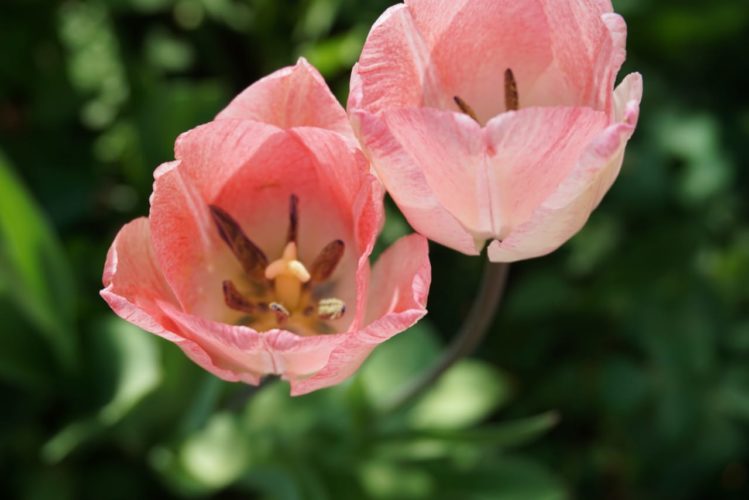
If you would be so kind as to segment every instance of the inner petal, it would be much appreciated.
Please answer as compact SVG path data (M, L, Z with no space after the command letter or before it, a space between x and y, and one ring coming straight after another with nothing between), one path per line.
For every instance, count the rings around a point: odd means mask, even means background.
M425 36L430 38L432 70L438 74L444 91L450 96L459 96L474 109L479 122L483 124L498 114L506 111L504 96L505 70L509 67L513 69L521 91L521 104L525 106L530 104L529 96L525 96L524 89L531 86L553 61L550 35L540 3L503 0L468 2L454 14L450 20L437 25L439 31L430 26L436 16L434 2L419 0L409 4L417 25Z
M292 317L295 313L315 304L307 303L302 293L297 298L295 290L304 285L298 274L288 279L282 273L276 274L280 267L293 274L294 270L308 273L317 256L332 241L342 241L348 249L324 284L315 285L308 295L315 300L333 296L352 306L357 303L355 281L357 262L351 204L343 205L327 183L318 177L314 163L307 150L293 140L282 144L277 144L262 151L225 186L214 203L231 212L251 239L269 256L271 277L266 272L266 278L277 280L275 284L276 300L288 310ZM240 321L243 315L226 307L214 319L227 322ZM332 328L338 331L346 328L351 321L352 314L331 322ZM295 256L289 255L289 248L293 244ZM297 243L287 241L292 233ZM223 258L232 258L231 254L224 253ZM290 207L293 215L290 222ZM279 156L279 150L285 154Z
M451 1L448 7L431 0L411 0L406 3L422 36L430 50L431 64L427 71L437 74L442 88L449 98L458 95L473 107L480 123L484 124L493 117L509 109L503 99L504 71L509 67L513 69L520 91L520 107L541 106L587 106L602 110L606 104L605 94L611 92L613 81L609 81L620 65L615 52L611 34L601 17L603 13L599 2L592 0L569 2L494 0ZM447 102L444 98L424 105L442 107Z

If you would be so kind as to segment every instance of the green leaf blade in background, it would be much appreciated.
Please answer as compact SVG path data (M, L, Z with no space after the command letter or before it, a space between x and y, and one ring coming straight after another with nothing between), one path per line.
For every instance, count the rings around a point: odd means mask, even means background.
M72 370L76 361L76 341L74 325L76 293L73 272L56 237L41 211L22 185L4 154L0 151L0 292L9 297L44 337L51 347L62 368L68 371ZM12 334L6 328L4 335Z
M48 463L58 463L78 447L119 423L161 383L162 372L156 344L157 338L128 323L116 316L112 316L98 323L93 351L99 365L108 367L99 369L100 379L104 386L99 388L102 393L104 402L93 415L76 420L55 434L44 446L41 453Z

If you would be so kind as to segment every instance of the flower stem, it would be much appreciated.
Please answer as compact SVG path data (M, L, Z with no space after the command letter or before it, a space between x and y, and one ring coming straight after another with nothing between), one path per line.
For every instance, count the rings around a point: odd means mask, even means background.
M502 299L508 276L509 264L486 262L478 292L467 317L451 344L436 363L427 371L422 374L393 397L385 408L385 413L392 413L408 405L421 396L423 392L439 379L454 363L473 352L478 346L488 330Z

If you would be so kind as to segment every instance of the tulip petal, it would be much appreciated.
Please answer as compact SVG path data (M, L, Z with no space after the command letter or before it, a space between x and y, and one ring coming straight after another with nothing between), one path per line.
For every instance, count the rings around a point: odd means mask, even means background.
M642 77L638 74L631 74L623 81L615 92L615 116L618 122L611 125L596 136L583 152L574 169L552 194L533 212L528 221L515 228L501 243L497 241L492 242L488 250L490 260L497 262L509 262L544 255L553 251L579 231L618 175L623 159L624 149L636 126L642 92Z
M458 96L475 109L482 124L505 110L502 92L505 69L511 68L518 82L521 106L589 106L608 112L613 79L623 60L623 22L619 16L610 13L610 4L603 0L577 0L565 2L542 0L519 2L512 0L459 0L448 2L433 0L410 0L387 10L373 26L352 77L349 111L364 109L374 115L386 109L424 106L455 111L453 97Z
M610 3L599 0L574 0L561 2L557 0L542 0L546 21L546 27L551 37L551 47L554 61L543 74L539 75L527 91L529 100L525 105L552 105L587 106L607 112L611 112L611 96L616 76L625 58L626 25L620 16L611 12Z
M426 314L426 304L431 278L431 271L428 255L428 244L426 239L419 235L414 234L401 238L383 253L373 268L365 326L362 330L348 334L343 342L333 350L325 367L310 377L291 381L291 395L299 395L339 383L351 376L376 346L414 324Z
M314 373L326 364L331 352L345 340L347 333L304 337L284 330L277 329L260 333L245 326L229 325L186 313L168 304L163 304L163 309L175 323L183 335L199 345L210 354L218 370L212 370L217 376L230 381L244 381L255 385L264 374L275 374L291 380Z
M537 207L558 187L574 168L583 151L593 139L608 124L605 113L588 108L527 108L516 112L503 114L489 122L485 130L488 152L489 186L497 221L494 229L497 238L502 239L516 226L526 221Z
M366 45L354 70L348 104L350 110L364 108L374 114L384 109L415 106L448 107L452 102L452 96L448 97L433 69L430 58L430 49L416 25L410 11L405 5L399 4L386 10L373 26L368 37ZM446 9L451 3L443 4Z
M354 141L353 133L345 111L332 93L318 70L308 63L306 59L300 58L295 66L290 66L279 70L261 79L242 92L221 112L217 115L216 120L231 119L245 119L266 123L284 129L296 127L317 127L335 131Z
M226 379L227 374L215 365L210 355L200 345L178 334L179 328L163 310L162 305L174 307L176 300L157 265L153 254L149 223L147 218L139 218L124 226L117 236L108 253L103 276L104 289L100 293L117 315L143 329L175 343L190 359L203 368Z
M467 254L476 255L480 252L472 232L485 233L491 229L487 200L475 169L483 155L483 146L478 125L467 117L459 114L429 108L393 109L376 117L367 113L354 113L354 119L361 132L365 147L380 178L414 229L439 243Z
M234 380L240 379L243 373L268 374L277 374L288 380L293 380L309 376L325 366L333 350L344 343L353 333L349 332L334 334L311 336L303 336L281 329L276 329L260 333L246 326L228 325L185 313L169 305L163 305L164 309L184 333L200 345L204 345L207 351L215 353L224 368L234 371Z

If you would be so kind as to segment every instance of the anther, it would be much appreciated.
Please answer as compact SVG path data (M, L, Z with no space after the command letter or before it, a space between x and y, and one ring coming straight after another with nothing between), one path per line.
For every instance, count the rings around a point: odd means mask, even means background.
M269 304L269 310L275 314L276 320L279 325L284 325L291 315L288 309L281 304L276 302L274 302Z
M222 209L214 205L209 206L211 215L222 239L230 248L232 252L239 261L246 274L252 279L258 281L262 281L264 271L268 264L267 258L263 251L252 242L245 234L237 222L226 212Z
M342 300L335 298L327 298L322 300L318 303L317 314L320 319L329 320L334 320L342 318L346 311L346 305Z
M514 74L509 67L505 72L505 80L504 84L505 98L506 111L519 110L519 96L517 84Z
M345 250L345 243L341 240L334 240L323 248L312 264L310 272L311 278L311 283L317 283L325 281L332 275L341 259Z
M461 111L468 116L478 123L479 121L477 116L475 112L471 106L461 98L458 96L454 96L454 101Z
M289 226L287 236L287 242L297 242L299 216L298 215L298 205L299 199L297 195L293 194L290 196L289 209Z
M227 306L232 309L248 313L254 313L256 308L255 305L246 299L237 289L233 282L228 280L222 282L223 288L224 299Z

